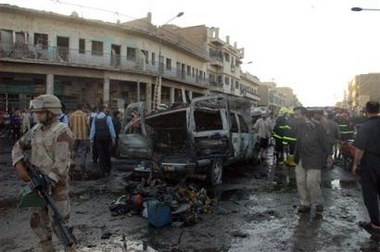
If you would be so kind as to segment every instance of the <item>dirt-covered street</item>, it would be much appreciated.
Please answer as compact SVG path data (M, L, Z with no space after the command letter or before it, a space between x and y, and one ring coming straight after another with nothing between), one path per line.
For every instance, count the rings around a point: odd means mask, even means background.
M235 166L225 171L223 184L213 189L206 187L209 197L218 200L213 213L199 214L200 218L195 225L176 227L174 225L161 228L150 227L147 220L137 215L127 215L111 216L109 205L125 191L125 177L124 161L115 161L113 174L109 178L83 181L76 180L71 182L72 210L72 222L74 233L79 241L78 247L83 251L260 251L378 251L378 242L358 226L359 221L368 220L361 194L359 181L338 166L331 170L324 170L323 175L323 193L325 200L325 210L321 216L314 213L301 215L297 213L298 197L292 176L292 170L283 166L270 167L270 156L265 163L257 166L249 165ZM39 251L36 237L29 227L29 209L17 209L17 195L23 183L17 178L11 166L9 151L2 149L0 156L1 165L0 170L1 189L0 204L0 251ZM199 187L204 185L196 181L189 181ZM107 239L100 239L105 233L111 236Z

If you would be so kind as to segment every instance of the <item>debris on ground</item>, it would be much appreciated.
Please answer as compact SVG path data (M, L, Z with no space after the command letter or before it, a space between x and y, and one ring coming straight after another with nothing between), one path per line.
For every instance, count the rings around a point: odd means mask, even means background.
M151 225L158 227L162 227L170 224L174 227L193 225L201 220L200 215L214 212L215 200L210 199L205 188L199 188L195 185L191 184L186 186L179 184L175 186L171 186L161 179L155 179L149 180L143 178L138 181L128 181L125 189L125 193L115 200L109 207L112 216L125 215L130 216L139 215L148 220Z

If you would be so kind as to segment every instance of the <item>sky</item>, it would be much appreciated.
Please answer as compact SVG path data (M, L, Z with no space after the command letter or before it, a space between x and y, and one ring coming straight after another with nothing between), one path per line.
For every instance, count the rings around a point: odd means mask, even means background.
M378 30L380 22L380 11L372 11L352 12L350 8L358 6L365 8L380 9L380 0L232 0L228 1L210 0L194 0L190 1L168 0L109 0L105 1L87 0L0 0L0 3L7 3L24 7L70 15L74 10L82 17L114 22L117 18L121 21L128 21L146 16L148 12L152 12L152 22L156 25L162 25L180 12L184 12L183 16L175 19L170 23L182 27L200 25L220 28L220 36L224 41L226 35L230 35L230 43L237 42L239 48L245 48L245 57L242 62L253 62L242 66L243 70L255 75L262 81L274 81L279 86L290 86L304 106L333 106L338 101L342 101L349 82L355 75L362 74L380 72L380 34ZM109 13L84 7L78 7L70 4L75 4L108 10L116 13Z

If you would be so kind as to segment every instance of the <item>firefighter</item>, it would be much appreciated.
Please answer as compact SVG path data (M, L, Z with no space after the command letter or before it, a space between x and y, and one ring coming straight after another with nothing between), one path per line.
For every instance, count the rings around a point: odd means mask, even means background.
M296 163L294 161L294 154L296 142L296 120L294 117L294 113L293 109L289 109L289 116L286 123L284 133L283 139L283 143L287 145L288 147L288 153L287 158L285 162L285 164L291 167L296 167Z
M275 140L275 145L276 157L277 163L282 163L284 158L284 140L283 138L285 133L285 129L287 124L287 120L286 118L288 111L287 107L282 107L279 112L279 116L277 117L273 131L273 136Z
M346 113L342 113L340 117L338 119L338 123L337 121L340 131L341 135L341 139L342 141L353 140L354 138L354 127L352 122L350 119L349 115Z

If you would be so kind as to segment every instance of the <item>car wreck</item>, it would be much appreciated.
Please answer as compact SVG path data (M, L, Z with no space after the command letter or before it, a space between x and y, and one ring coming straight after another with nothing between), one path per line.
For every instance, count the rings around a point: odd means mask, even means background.
M144 169L158 173L163 176L169 176L184 177L199 174L204 175L213 186L222 183L223 168L238 162L253 162L257 160L258 146L258 138L256 134L252 133L249 113L244 113L242 106L248 106L242 102L232 101L224 96L206 96L193 99L190 104L186 104L167 110L146 115L143 101L129 105L123 118L122 129L119 139L119 156L130 160L136 164L136 169Z

